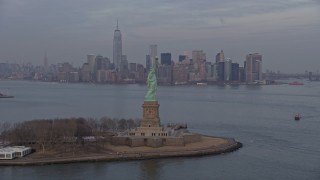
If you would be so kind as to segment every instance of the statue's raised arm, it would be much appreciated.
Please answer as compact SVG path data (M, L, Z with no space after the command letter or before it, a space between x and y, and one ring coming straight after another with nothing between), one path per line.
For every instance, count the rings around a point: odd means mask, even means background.
M156 57L153 63L152 69L149 71L147 79L147 83L148 89L147 93L145 97L145 101L157 101L156 98L157 81L156 74L156 69L158 61L158 58Z

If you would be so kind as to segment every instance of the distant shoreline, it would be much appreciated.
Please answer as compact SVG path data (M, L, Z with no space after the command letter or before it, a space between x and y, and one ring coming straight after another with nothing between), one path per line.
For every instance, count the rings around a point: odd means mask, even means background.
M183 83L159 83L156 85L161 86L223 86L227 85L236 86L252 86L271 85L279 85L286 84L288 83L280 82L274 82L270 80L266 80L266 83L249 83L237 81L208 81L205 80L201 81L190 81ZM7 81L15 81L36 82L50 83L67 84L84 84L105 85L133 85L131 84L140 85L147 85L145 81L134 82L128 83L130 82L84 82L80 81L76 82L66 81L47 81L43 80L23 79L0 79L0 80Z
M41 152L37 152L24 157L11 160L0 160L0 166L18 166L39 165L62 164L72 163L91 162L99 162L122 161L135 160L158 159L163 158L186 157L192 157L210 155L216 155L231 152L236 150L242 147L242 143L238 142L231 138L227 138L206 136L201 136L202 141L185 145L186 146L169 146L157 148L145 147L141 147L115 146L109 145L106 147L110 148L110 153L89 153L85 155L77 156L72 156L48 158L44 157L40 158L36 158L35 154L36 155Z

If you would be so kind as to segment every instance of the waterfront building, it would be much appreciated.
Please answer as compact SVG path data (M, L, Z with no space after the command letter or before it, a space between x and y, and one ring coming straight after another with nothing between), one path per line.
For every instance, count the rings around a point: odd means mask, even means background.
M95 65L94 72L92 73L96 74L97 70L105 70L106 68L106 61L105 61L106 59L101 55L97 55L95 59Z
M74 71L75 72L69 72L68 77L68 82L73 82L74 83L79 82L79 73Z
M112 65L110 59L106 57L104 57L105 69L108 70L112 69Z
M195 81L199 81L206 80L206 69L205 71L206 54L201 50L193 50L192 53L192 60L194 64L194 68L193 72L191 76L192 77L191 80Z
M250 54L246 55L245 65L245 69L246 81L247 83L251 83L257 81L261 81L262 79L262 55L261 55L257 53L253 53L255 54Z
M43 68L37 68L37 69L30 63L25 64L21 67L19 64L11 63L0 63L0 78L20 79L25 79L23 78L27 77L31 79L34 75L35 72L41 72Z
M126 74L129 68L128 67L128 63L127 56L126 55L122 55L122 57L120 67L120 72L123 72L121 73Z
M71 72L76 72L77 70L73 68L71 64L66 62L64 63L59 63L58 65L57 80L60 82L68 82L69 80L70 71Z
M111 83L117 83L119 78L119 75L117 71L113 69L114 70L107 70L106 73L106 82Z
M103 69L97 71L97 83L103 83L107 82L107 76L108 70L101 70Z
M215 80L214 75L214 67L212 63L211 62L207 62L205 63L206 75L207 75L206 80L209 81L213 81Z
M201 63L199 69L199 76L201 80L201 81L206 80L207 75L206 70L206 62L205 61Z
M115 32L114 30L113 47L113 62L115 69L119 71L120 69L121 62L122 58L122 36L120 31L118 27L118 20L117 22L117 26Z
M225 67L224 69L225 62L220 62L216 65L218 65L218 73L217 71L218 77L218 81L224 81L224 73Z
M308 77L309 81L313 81L312 80L313 73L311 72L309 72Z
M219 80L218 73L218 67L219 67L217 63L213 63L212 65L211 63L211 69L210 76L209 80L207 77L207 82L208 80L211 81L215 81Z
M258 59L256 62L256 67L258 75L259 82L260 81L264 80L263 79L263 78L262 74L263 76L262 71L262 57L260 56L261 57L259 61Z
M201 81L201 78L200 78L198 73L191 71L189 71L188 74L189 79L187 80L191 83L193 83Z
M178 85L187 84L187 83L189 80L188 76L189 70L189 63L187 63L187 60L184 60L184 61L174 64L172 72L173 76L173 84Z
M96 55L94 61L95 62L91 65L89 66L93 67L93 72L92 70L90 74L91 76L91 80L96 81L97 81L98 77L98 71L101 70L106 70L107 68L107 58L105 58L101 55Z
M171 65L171 60L172 62L171 57L171 53L161 53L161 65Z
M68 73L64 72L58 72L57 75L57 81L60 82L67 82L68 80L68 75L67 77ZM37 80L36 75L37 77L37 73L36 72L34 79Z
M172 65L171 65L162 64L157 67L157 78L158 84L163 85L171 85L172 83Z
M129 63L128 78L135 81L136 82L139 77L139 74L137 68L137 63Z
M241 82L245 82L246 78L245 77L245 71L244 67L239 67L239 81Z
M239 81L239 64L237 63L232 63L231 72L232 70L232 76L231 80L234 81Z
M64 63L59 63L58 66L58 71L63 72L70 72L74 70L74 69L70 63L66 62Z
M88 54L87 57L87 62L89 65L90 69L90 73L93 73L95 68L95 63L96 55L92 54Z
M231 81L232 79L232 60L229 58L227 58L224 63L224 81Z
M208 76L212 76L211 72L212 73L211 65L213 64L210 62L205 62L205 69Z
M145 70L143 65L141 64L137 64L137 73L136 82L140 83L144 83L145 81Z
M137 64L135 63L129 63L129 71L132 72L136 72L137 70Z
M89 63L85 63L82 65L80 76L80 80L83 82L90 82L91 80L90 71L90 67Z

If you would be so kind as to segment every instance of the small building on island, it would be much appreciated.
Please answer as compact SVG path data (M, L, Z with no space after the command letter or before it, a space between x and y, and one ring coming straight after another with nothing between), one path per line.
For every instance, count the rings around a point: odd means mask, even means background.
M129 130L125 132L112 137L111 144L116 145L126 145L132 147L147 146L151 147L174 146L183 146L188 143L201 141L201 136L193 133L188 133L186 125L175 125L171 124L165 127L161 125L160 121L159 110L159 104L156 98L156 90L157 86L156 75L155 71L157 64L157 57L153 67L149 72L147 80L148 90L146 95L142 106L143 110L143 116L139 127Z
M19 146L11 146L13 147L9 147L1 148L0 151L0 159L13 159L17 157L23 157L31 153L32 150L31 147Z

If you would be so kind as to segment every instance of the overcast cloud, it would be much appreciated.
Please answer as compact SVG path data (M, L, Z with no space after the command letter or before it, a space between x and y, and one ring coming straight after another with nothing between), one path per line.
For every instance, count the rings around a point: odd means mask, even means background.
M45 51L48 55L49 63L66 62L72 62L75 66L79 66L86 61L86 54L101 54L112 59L112 50L113 34L116 24L116 19L119 18L119 25L123 38L123 54L127 54L129 62L145 63L145 56L148 52L148 44L158 44L158 53L165 52L171 52L174 60L186 50L191 55L191 50L204 50L207 54L207 61L213 61L216 53L223 49L226 56L243 65L243 61L247 53L260 52L263 56L263 69L280 70L286 72L293 72L316 71L320 69L320 0L314 0L180 0L62 0L0 0L0 62L9 62L16 63L31 62L35 64L42 64Z

